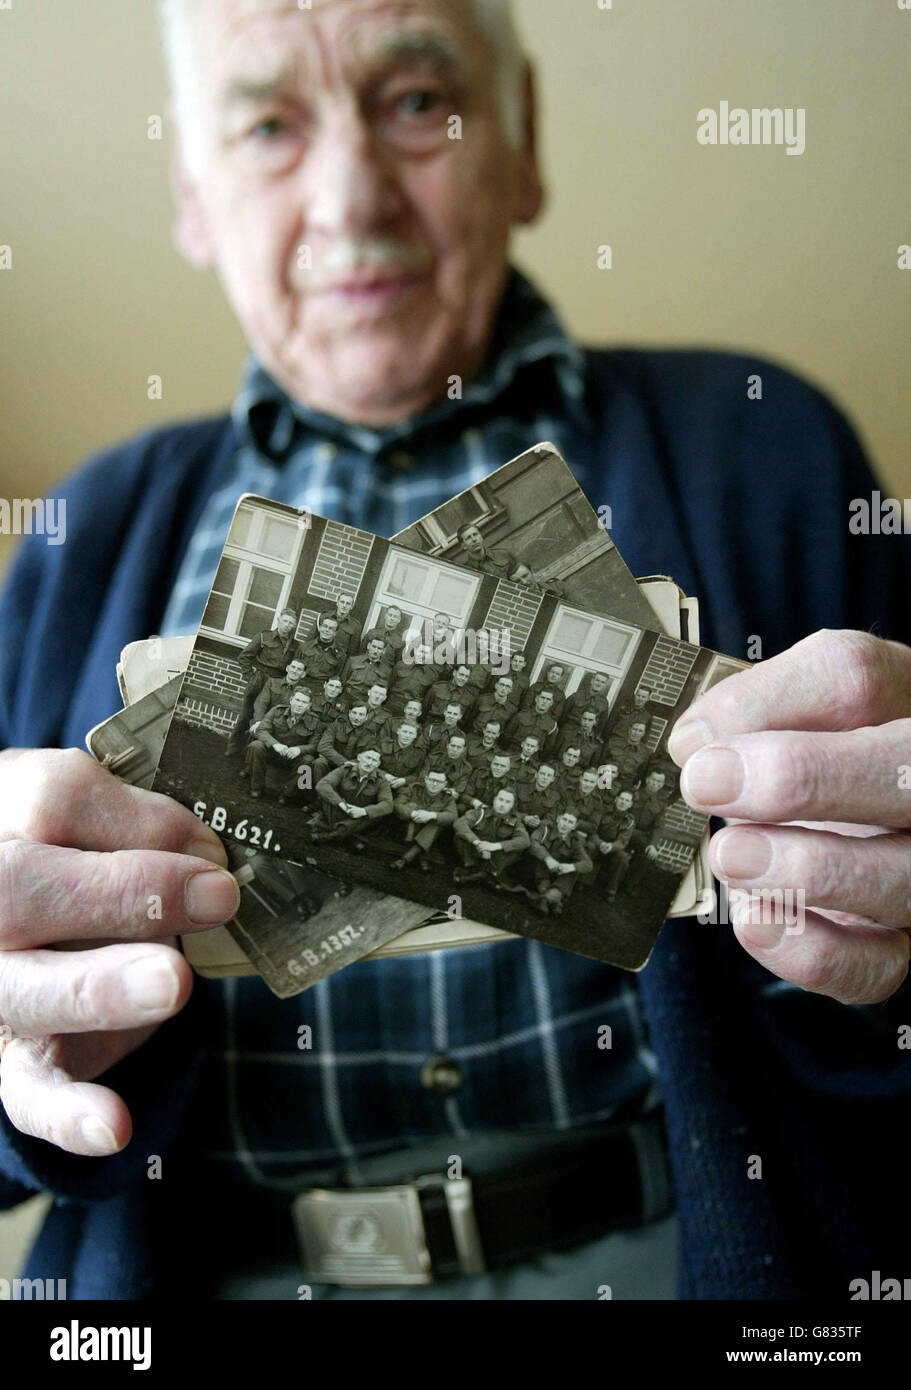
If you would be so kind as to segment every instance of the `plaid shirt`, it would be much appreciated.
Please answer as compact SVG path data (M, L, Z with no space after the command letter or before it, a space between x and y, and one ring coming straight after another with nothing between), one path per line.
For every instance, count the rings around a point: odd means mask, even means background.
M656 1065L645 1035L634 976L528 939L353 965L282 1005L255 978L207 983L219 999L222 1036L214 1041L203 1094L212 1109L204 1118L210 1158L256 1184L292 1188L303 1183L310 1168L396 1147L413 1138L439 1135L448 1144L491 1130L565 1129L650 1107L657 1102ZM232 482L210 498L191 542L167 609L162 634L190 633L198 626L239 494L249 490L382 535L394 534L542 439L551 439L570 461L582 485L594 437L584 402L584 358L535 289L515 270L507 287L487 365L458 400L440 402L418 416L381 431L350 425L290 400L254 360L250 360L232 413L239 443ZM421 1081L425 1063L441 1056L456 1062L463 1080L452 1095L439 1094ZM302 1024L311 1028L311 1047L300 1048Z

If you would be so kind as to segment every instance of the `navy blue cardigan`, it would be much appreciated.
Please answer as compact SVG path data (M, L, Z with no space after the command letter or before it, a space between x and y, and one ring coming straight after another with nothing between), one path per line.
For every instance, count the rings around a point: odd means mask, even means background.
M911 1062L895 1038L908 993L876 1008L850 1009L811 995L761 993L766 976L722 928L670 923L639 982L665 1095L682 1237L682 1298L847 1297L847 1282L876 1268L895 1275L908 1245L908 1219L896 1167L906 1133ZM588 399L598 426L595 460L582 479L592 503L611 505L614 537L634 574L667 573L700 599L704 643L742 657L755 634L768 657L818 627L853 626L908 641L911 544L907 538L850 536L848 500L868 496L875 484L852 429L822 394L774 364L732 354L619 350L587 353ZM0 746L82 746L85 731L120 707L113 666L123 645L157 631L179 564L205 500L229 475L235 441L231 419L222 417L155 431L105 451L56 491L67 501L67 541L53 548L36 536L23 541L0 604ZM70 1298L138 1298L164 1292L152 1233L173 1232L183 1291L214 1256L192 1240L192 1205L204 1188L188 1134L211 1000L200 987L183 1013L104 1078L124 1095L134 1115L134 1139L124 1152L104 1161L75 1157L18 1134L0 1113L0 1208L49 1189L57 1199L24 1271L31 1277L68 1278ZM148 1182L145 1168L149 1154L169 1155L171 1181ZM747 377L762 374L762 400L747 399ZM748 1178L750 1156L762 1157L762 1179Z

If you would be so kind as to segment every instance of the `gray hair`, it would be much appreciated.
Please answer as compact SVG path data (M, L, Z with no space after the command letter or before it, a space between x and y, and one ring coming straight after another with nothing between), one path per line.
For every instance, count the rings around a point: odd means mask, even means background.
M511 0L470 0L479 24L486 35L494 56L498 77L498 93L501 116L508 143L515 148L521 144L523 135L523 85L525 58L514 20ZM185 95L193 86L192 53L187 18L190 0L158 0L158 6L163 48L171 85L172 98L178 113L183 108ZM192 148L187 152L192 157Z

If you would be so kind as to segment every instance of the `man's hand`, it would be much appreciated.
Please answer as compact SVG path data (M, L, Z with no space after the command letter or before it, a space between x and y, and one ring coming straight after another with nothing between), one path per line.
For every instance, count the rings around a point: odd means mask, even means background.
M681 793L694 809L758 825L731 825L712 838L711 863L718 877L755 898L730 907L734 928L743 947L772 973L801 987L849 1003L877 1003L887 998L902 984L908 970L911 917L911 691L911 648L854 631L821 631L754 669L725 679L692 706L673 731L668 750L682 768ZM803 890L806 916L788 931L781 914L769 912L768 889Z
M81 751L14 751L0 753L0 1037L0 1099L14 1127L73 1153L98 1156L125 1147L133 1131L128 1109L116 1092L91 1082L138 1046L188 1001L192 985L191 967L175 947L175 935L225 922L236 912L240 896L218 837L183 807L165 796L126 786Z

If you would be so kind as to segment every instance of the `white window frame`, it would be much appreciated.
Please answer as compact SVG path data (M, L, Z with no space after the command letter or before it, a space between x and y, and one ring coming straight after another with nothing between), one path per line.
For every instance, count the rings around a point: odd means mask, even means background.
M699 688L700 696L711 687L713 679L720 666L731 666L728 674L732 675L744 669L735 659L719 654L715 654L711 661Z
M272 624L274 630L278 615L287 604L293 580L299 561L302 546L309 527L309 517L305 514L298 515L285 509L246 502L241 502L237 510L251 512L252 520L246 543L242 546L227 540L220 558L232 559L238 563L238 573L230 599L224 630L200 625L200 633L243 650L251 638L236 633L248 600L249 589L254 569L264 569L284 577ZM288 525L296 525L298 534L290 560L283 561L258 551L256 547L268 519L278 519Z
M563 692L567 697L576 690L585 674L603 673L609 677L610 683L608 692L609 708L612 709L632 665L643 636L642 630L632 625L561 602L556 608L532 666L531 682L535 684L549 665L562 664L573 668ZM551 639L565 615L575 616L627 634L633 639L628 645L624 659L619 666L598 661L582 652L572 653L554 644Z
M411 610L416 617L432 619L435 613L442 611L436 604L428 605L411 599L405 600L389 591L388 584L392 570L397 560L404 559L409 563L424 567L429 572L451 571L463 581L468 581L468 598L463 616L451 614L453 634L463 631L476 602L483 576L468 572L462 567L453 565L423 552L404 547L390 546L374 591L373 599L364 631L368 631L380 624L382 610L391 606L405 607Z
M472 486L464 491L476 499L480 509L479 514L475 517L468 519L464 524L476 525L481 531L502 514L504 508L486 493L484 483ZM447 551L457 543L458 532L449 532L442 527L433 512L422 519L420 524L434 548L440 551Z

